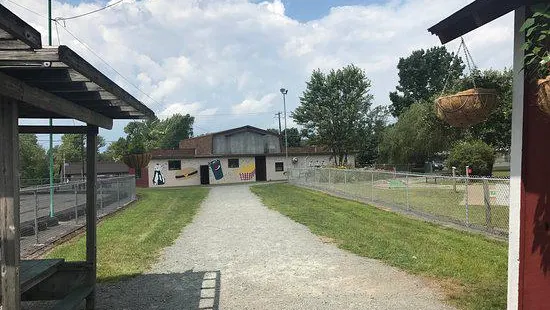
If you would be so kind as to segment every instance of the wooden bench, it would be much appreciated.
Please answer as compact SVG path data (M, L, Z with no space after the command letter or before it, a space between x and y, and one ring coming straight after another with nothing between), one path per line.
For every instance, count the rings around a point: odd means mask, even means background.
M90 285L88 286L82 286L75 289L53 307L52 310L63 310L76 309L84 300L86 298L93 292L94 286Z
M20 267L20 280L21 294L32 288L55 273L60 265L64 262L64 259L39 259L37 260L22 260Z

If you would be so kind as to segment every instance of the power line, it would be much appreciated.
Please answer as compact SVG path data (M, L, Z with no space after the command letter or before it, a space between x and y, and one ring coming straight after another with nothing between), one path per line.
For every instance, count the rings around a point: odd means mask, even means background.
M101 56L85 43L71 32L65 26L61 25L63 29L83 46L99 59L112 70L121 77L125 81L130 85L132 86L141 93L147 97L154 103L158 105L161 109L163 105L159 102L151 97L150 95L143 91L137 86L131 82L128 78L123 75L106 61ZM58 23L60 22L56 21L54 22Z
M116 2L101 8L85 13L74 16L68 17L58 17L52 20L55 21L64 21L78 18L82 17L101 11L109 8L119 4L123 2L123 0L120 0Z
M9 0L5 0L15 5L32 13L44 18L48 18L47 17L33 10L22 5L15 2L16 1Z

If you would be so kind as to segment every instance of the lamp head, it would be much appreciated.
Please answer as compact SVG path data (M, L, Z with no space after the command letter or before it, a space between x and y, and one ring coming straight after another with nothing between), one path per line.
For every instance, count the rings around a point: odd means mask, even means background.
M280 91L283 95L286 95L288 92L288 90L284 88L281 88Z

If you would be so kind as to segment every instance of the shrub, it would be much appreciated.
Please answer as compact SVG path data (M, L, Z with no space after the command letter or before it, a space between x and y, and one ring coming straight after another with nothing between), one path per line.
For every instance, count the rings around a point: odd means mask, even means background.
M452 149L447 160L448 167L455 166L459 174L465 173L465 167L469 165L472 169L472 175L489 176L492 174L492 169L495 158L494 149L483 141L478 140L459 141Z

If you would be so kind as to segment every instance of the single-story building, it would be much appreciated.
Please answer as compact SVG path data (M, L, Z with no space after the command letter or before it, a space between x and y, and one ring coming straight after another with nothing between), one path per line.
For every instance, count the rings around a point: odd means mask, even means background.
M97 176L100 177L125 176L130 174L130 170L128 166L122 162L106 161L97 161ZM65 169L61 171L61 174L65 176L66 179L77 179L81 178L86 175L86 164L81 162L71 162L65 164Z
M283 140L278 134L251 126L241 127L183 140L179 143L179 149L171 150L152 150L152 158L148 166L137 173L137 185L146 187L167 186L185 186L205 184L224 184L245 182L286 180L286 171L290 168L299 168L315 166L328 166L334 162L332 154L328 149L316 147L289 147L287 161ZM355 157L352 153L348 158L348 165L355 166Z

